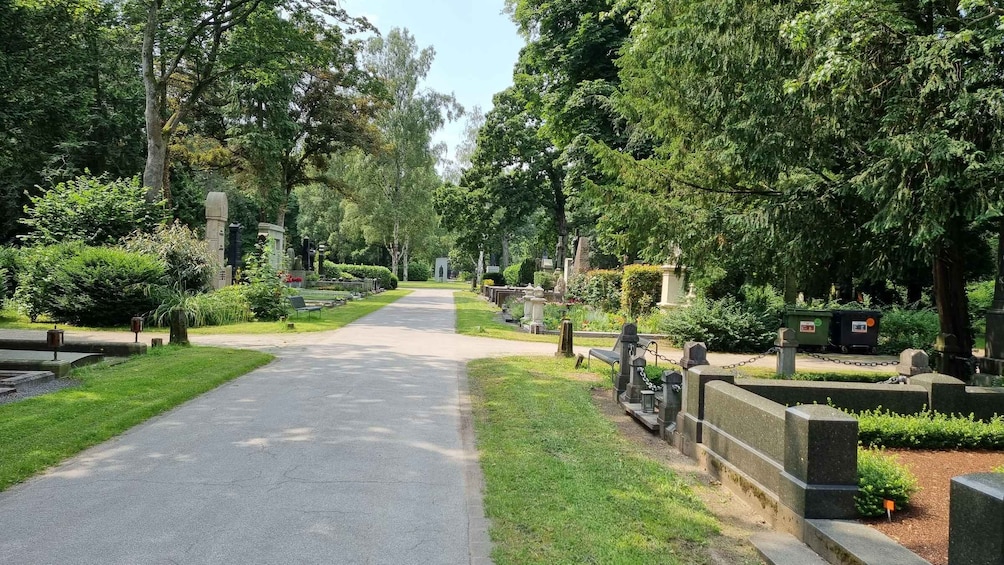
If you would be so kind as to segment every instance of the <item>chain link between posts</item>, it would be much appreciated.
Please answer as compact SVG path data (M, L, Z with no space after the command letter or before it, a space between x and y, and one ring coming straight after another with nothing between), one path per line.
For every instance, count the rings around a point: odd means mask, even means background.
M747 365L753 363L770 355L778 353L781 349L778 347L772 347L764 353L753 357L748 360L732 364L720 366L724 369L733 369Z
M898 365L900 361L873 362L851 361L844 360L828 357L818 354L806 352L806 355L813 358L837 364L862 367L885 367Z

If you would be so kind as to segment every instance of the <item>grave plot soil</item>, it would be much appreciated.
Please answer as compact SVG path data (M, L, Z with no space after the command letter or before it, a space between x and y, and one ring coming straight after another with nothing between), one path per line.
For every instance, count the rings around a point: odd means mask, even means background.
M950 481L952 477L973 473L988 472L1004 464L1004 451L950 451L887 449L887 453L895 455L917 477L920 489L911 499L910 509L894 514L892 524L885 519L869 521L870 525L935 565L948 565L948 541Z

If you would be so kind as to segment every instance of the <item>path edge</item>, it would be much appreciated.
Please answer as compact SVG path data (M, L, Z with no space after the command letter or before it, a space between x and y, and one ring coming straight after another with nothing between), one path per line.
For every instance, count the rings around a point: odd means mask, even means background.
M460 417L460 431L462 448L465 454L464 461L464 476L466 507L468 522L468 550L471 565L492 565L491 554L491 542L488 534L490 523L485 514L483 502L484 478L476 445L469 385L465 362L459 362L456 370L457 376Z

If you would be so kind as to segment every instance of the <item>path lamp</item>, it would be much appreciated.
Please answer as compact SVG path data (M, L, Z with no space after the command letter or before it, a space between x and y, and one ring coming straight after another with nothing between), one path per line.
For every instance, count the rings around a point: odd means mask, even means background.
M138 334L143 331L143 317L139 316L135 316L131 318L131 330L135 335L135 339L134 343L138 343Z
M64 345L64 330L60 330L54 325L54 329L48 330L47 329L46 338L47 347L53 350L53 361L57 361L58 349Z

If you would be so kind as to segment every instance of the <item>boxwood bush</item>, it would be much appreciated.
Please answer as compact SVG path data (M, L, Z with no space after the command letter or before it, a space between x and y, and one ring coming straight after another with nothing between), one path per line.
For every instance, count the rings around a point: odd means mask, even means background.
M128 323L132 316L145 314L156 307L156 300L153 296L152 288L163 284L165 280L165 268L158 258L151 255L130 252L120 248L96 247L84 247L79 253L56 265L52 279L46 290L48 304L47 308L55 320L79 325L102 326L114 326Z
M897 355L907 348L926 350L929 354L933 352L933 345L940 330L937 312L932 309L909 309L898 307L893 307L884 311L881 321L880 330L879 349L881 353Z
M951 415L928 411L913 415L901 415L880 409L853 414L859 420L859 441L866 446L901 447L939 449L946 448L953 449L960 448L999 449L1004 448L1004 420L1000 415L986 422L975 419L972 414L967 416Z
M910 497L918 488L916 477L904 466L897 461L894 456L887 455L880 450L859 448L857 462L859 491L855 497L855 507L862 516L873 517L885 515L884 500L894 500L896 510L901 510L909 504Z
M411 262L408 266L408 277L409 281L415 281L419 282L428 281L432 276L432 270L430 266L423 262ZM401 271L398 275L399 281L403 276L403 269L399 268Z
M390 290L397 288L398 279L387 267L368 265L356 265L340 264L336 267L342 272L357 278L373 278L378 280L380 287Z
M675 346L679 346L688 341L703 341L709 350L728 352L763 352L773 344L779 325L783 301L771 287L745 287L741 290L743 301L731 296L717 300L699 297L689 307L672 310L665 315L660 324L660 331L668 335Z

